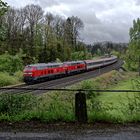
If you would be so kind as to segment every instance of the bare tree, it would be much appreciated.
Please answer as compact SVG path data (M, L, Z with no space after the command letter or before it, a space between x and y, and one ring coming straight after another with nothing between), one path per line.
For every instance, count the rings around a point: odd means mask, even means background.
M72 17L67 18L65 26L65 31L66 39L75 49L77 41L77 40L79 37L79 30L83 28L84 26L84 25L80 18L72 16Z
M58 40L62 39L64 35L64 28L65 20L61 17L57 15L56 17L55 15L54 22L54 31L56 35L57 39Z
M34 41L36 30L36 28L35 28L42 18L43 16L43 12L42 8L38 5L33 5L34 4L30 5L27 5L24 9L25 14L27 19L27 25L29 25L30 29L30 48L31 46L30 51L30 55L31 53L33 57L35 54L35 50L34 52L35 47L34 45Z
M11 8L10 8L5 16L5 20L7 29L7 42L8 40L7 44L10 48L8 49L12 52L11 53L15 54L13 53L17 52L18 48L16 44L17 44L17 40L20 26L19 17L19 11L15 9Z

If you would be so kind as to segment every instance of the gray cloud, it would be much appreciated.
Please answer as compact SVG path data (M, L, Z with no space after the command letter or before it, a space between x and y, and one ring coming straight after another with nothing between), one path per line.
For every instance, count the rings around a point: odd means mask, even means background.
M80 38L86 42L88 43L92 43L94 41L106 41L124 42L128 42L129 40L129 29L132 25L133 18L134 19L135 19L139 17L140 9L140 0L114 0L116 1L110 0L106 0L108 1L102 0L26 0L26 4L35 3L41 5L44 10L52 12L54 14L58 14L66 18L69 16L73 16L71 15L78 16L83 21L85 26L83 31L82 29L81 33ZM14 0L6 0L9 4L13 6L14 4L17 8L18 5L23 6L25 6L25 1L21 1L17 0L13 1Z
M128 34L129 27L123 24L121 24L118 26L117 26L114 24L106 24L101 22L100 24L89 24L91 25L87 24L85 25L85 29L83 30L81 34L81 38L86 42L89 43L93 42L106 41L123 42L127 42L129 37Z
M135 0L136 5L140 5L140 0Z
M59 5L59 2L56 0L33 0L34 2L38 4L43 8L50 7L54 5Z

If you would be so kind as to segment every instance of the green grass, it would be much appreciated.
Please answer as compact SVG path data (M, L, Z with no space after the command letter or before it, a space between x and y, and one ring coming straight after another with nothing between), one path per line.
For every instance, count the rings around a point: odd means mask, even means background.
M11 85L13 85L19 83L17 79L17 78L14 77L9 75L8 73L1 73L0 71L0 87Z
M89 117L91 121L99 121L118 122L122 122L120 123L127 122L140 121L140 93L127 93L121 92L119 93L116 92L112 93L100 93L100 95L95 98L93 98L88 101L90 105L89 113ZM133 77L131 77L126 80L122 81L115 85L111 86L112 87L107 89L120 90L125 90L123 89L133 90L133 89L137 90L137 87L140 87L140 84L139 86L135 86L138 84L133 81L139 81L140 79L134 77L135 80L133 80ZM94 107L91 107L92 106Z
M0 87L12 85L18 84L22 82L23 76L22 72L20 71L17 72L13 75L9 75L8 73L4 72L0 72Z
M53 93L49 93L40 97L29 94L31 93L25 94L1 94L0 97L0 121L9 121L11 122L36 120L48 122L64 121L66 122L75 120L74 115L74 107L73 103L74 99L74 94L70 98L70 95L68 96L63 95L64 92L59 93L55 92L51 92Z
M21 95L19 94L16 95L12 94L11 95L7 94L3 95L2 93L0 96L0 121L25 121L36 120L48 122L56 122L60 121L67 122L75 121L75 92L56 92L52 92L39 96L34 96L29 93ZM117 123L134 122L140 121L140 94L136 93L101 93L89 92L87 96L87 106L89 122L93 122L97 121ZM136 89L140 88L139 83L140 78L135 76L137 75L133 73L121 73L114 71L109 73L108 73L96 78L84 81L68 88L77 89L112 89L116 90L121 89Z

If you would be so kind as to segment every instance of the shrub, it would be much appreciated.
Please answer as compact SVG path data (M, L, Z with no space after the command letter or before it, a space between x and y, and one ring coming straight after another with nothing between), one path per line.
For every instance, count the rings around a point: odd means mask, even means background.
M92 55L88 52L84 51L86 52L82 51L76 51L78 52L73 52L71 55L71 59L74 60L79 60L92 59Z
M8 54L9 53L4 53L6 54L0 55L0 71L3 72L8 72L9 74L13 74L15 72L19 70L22 70L23 66L22 60L20 56L18 55L13 56Z
M0 87L10 85L19 83L18 82L18 81L15 77L11 76L7 73L6 72L4 73L0 72Z
M83 81L81 84L81 88L80 86L81 89L94 90L92 89L96 90L100 88L98 84L99 83L94 82L90 80L86 80L88 81ZM100 94L97 92L92 91L88 91L87 97L90 98L92 96L93 97L95 97Z
M26 110L31 110L32 106L33 108L36 103L36 97L30 94L17 94L19 95L15 94L1 94L0 97L0 113L2 114L13 115L21 113L19 112L24 112Z
M23 81L23 72L22 71L18 71L14 73L14 75L18 80L19 81Z

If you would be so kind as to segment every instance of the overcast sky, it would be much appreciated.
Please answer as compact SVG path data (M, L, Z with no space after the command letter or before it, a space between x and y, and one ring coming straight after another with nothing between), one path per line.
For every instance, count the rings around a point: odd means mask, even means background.
M91 43L99 41L103 41L124 42L128 42L129 40L129 29L132 25L133 19L139 18L140 14L140 0L5 0L10 6L18 8L26 6L28 4L38 4L45 10L43 11L48 11L54 14L63 16L66 18L73 15L79 17L84 23L84 28L81 32L81 40L87 43Z

